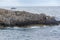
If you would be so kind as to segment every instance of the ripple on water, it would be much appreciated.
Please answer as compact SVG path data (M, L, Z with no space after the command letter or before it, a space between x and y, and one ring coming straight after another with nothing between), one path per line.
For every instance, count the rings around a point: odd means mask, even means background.
M0 30L0 37L2 37L4 38L2 39L6 38L6 40L9 40L7 39L12 40L21 40L19 39L24 40L37 40L44 39L42 40L49 38L47 39L51 38L49 39L53 38L51 39L56 38L58 38L56 39L60 38L60 30L59 32L60 28L59 30L60 27L55 26L57 27L51 27L47 26L49 27L45 27L35 28L9 28L2 30ZM1 39L3 38L0 38Z

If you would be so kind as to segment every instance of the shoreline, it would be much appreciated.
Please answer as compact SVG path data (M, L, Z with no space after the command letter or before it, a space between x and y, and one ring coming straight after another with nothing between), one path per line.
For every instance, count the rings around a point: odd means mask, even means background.
M56 17L50 16L49 16L43 13L39 14L34 14L29 12L23 11L15 11L3 9L0 9L0 26L6 27L10 26L11 27L18 26L22 26L33 25L37 24L48 25L59 25L60 21L58 21L54 18Z

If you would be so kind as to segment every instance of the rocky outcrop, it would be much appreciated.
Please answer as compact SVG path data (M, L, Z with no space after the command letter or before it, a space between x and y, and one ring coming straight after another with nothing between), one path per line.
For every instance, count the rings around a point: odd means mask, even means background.
M43 13L39 14L34 14L29 12L23 11L13 11L4 9L0 9L0 25L7 26L21 26L34 24L43 24L47 25L54 24L58 24L58 20L57 22L54 17L51 17L44 14Z

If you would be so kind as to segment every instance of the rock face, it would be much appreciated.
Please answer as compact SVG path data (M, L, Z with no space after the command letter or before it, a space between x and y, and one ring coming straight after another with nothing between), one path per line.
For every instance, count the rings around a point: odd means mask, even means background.
M7 26L21 26L33 24L43 24L47 25L54 24L58 24L58 23L55 19L54 17L51 17L44 14L43 13L39 14L34 14L29 12L23 11L13 11L4 9L0 9L0 25Z

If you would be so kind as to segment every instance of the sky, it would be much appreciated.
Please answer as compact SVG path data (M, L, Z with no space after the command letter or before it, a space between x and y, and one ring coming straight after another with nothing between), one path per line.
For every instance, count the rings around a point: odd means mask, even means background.
M10 7L15 6L60 6L60 0L0 0L0 7L7 6L12 6Z

